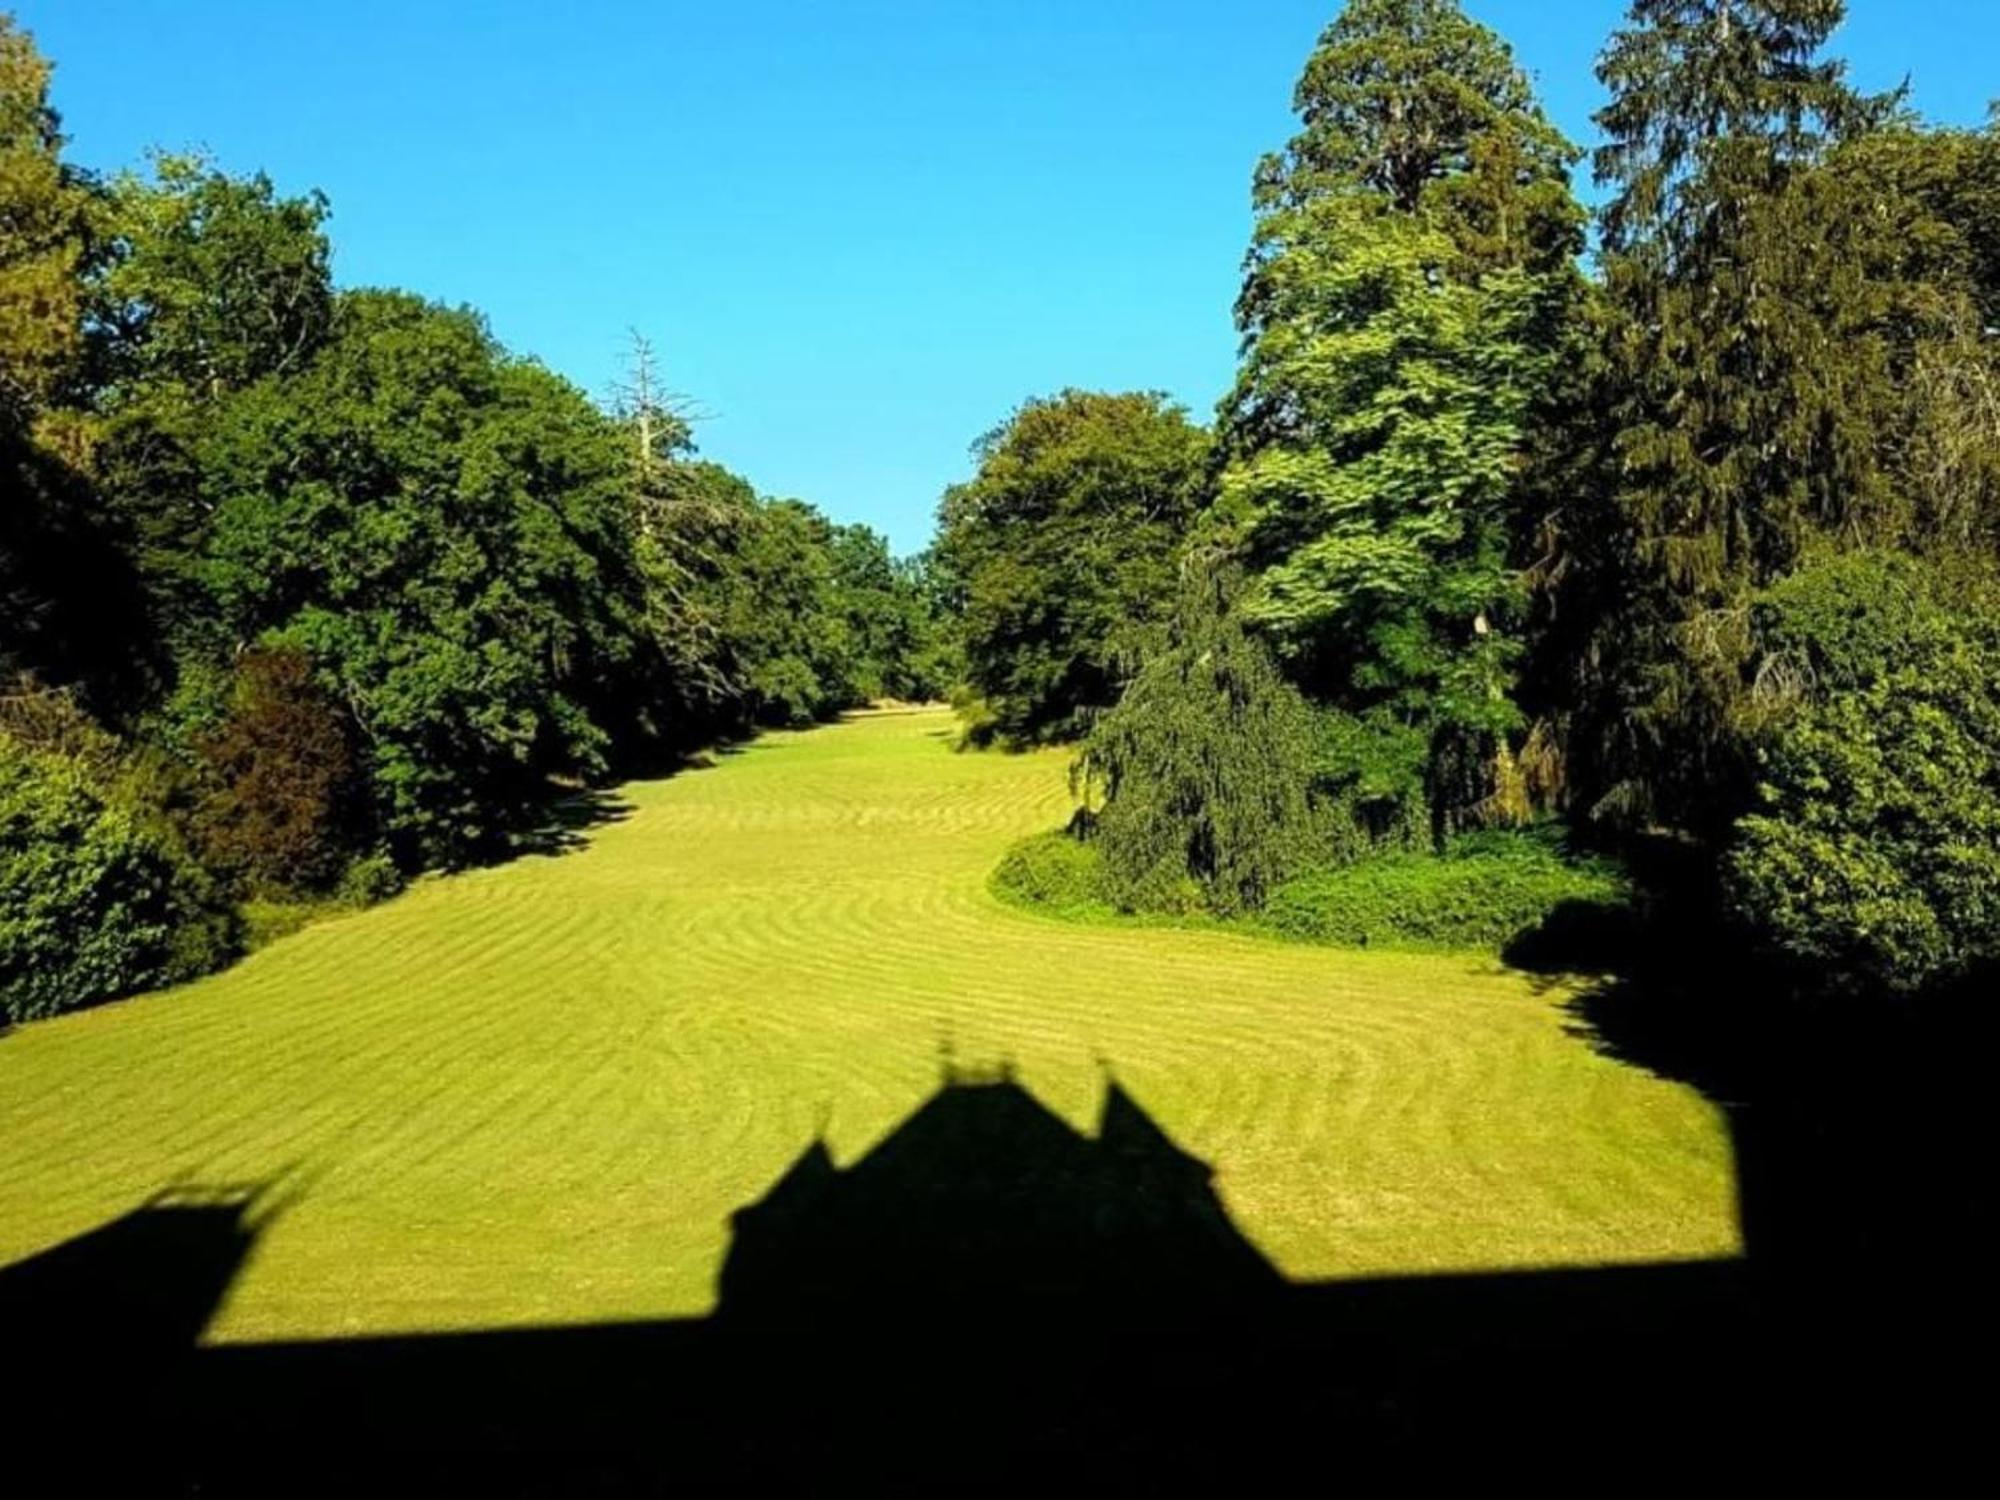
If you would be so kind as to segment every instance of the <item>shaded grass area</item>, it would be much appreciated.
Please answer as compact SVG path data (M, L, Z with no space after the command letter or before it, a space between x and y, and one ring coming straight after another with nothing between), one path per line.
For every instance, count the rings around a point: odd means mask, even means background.
M288 1211L278 1190L174 1192L0 1274L0 1312L63 1395L29 1403L37 1433L122 1414L119 1448L78 1447L77 1478L104 1463L211 1493L476 1489L483 1493L654 1492L678 1482L977 1490L1269 1485L1299 1478L1337 1442L1341 1467L1410 1459L1441 1442L1498 1443L1561 1401L1571 1456L1639 1439L1671 1398L1681 1444L1716 1453L1759 1421L1746 1394L1760 1327L1741 1267L1730 1261L1304 1284L1289 1282L1232 1221L1209 1164L1185 1151L1111 1075L1086 1128L1076 1128L1002 1071L950 1073L885 1139L844 1167L812 1140L763 1194L733 1215L712 1315L566 1328L306 1340L197 1348L195 1337ZM76 1388L94 1391L86 1410L65 1410Z
M173 1191L0 1273L0 1323L13 1337L1 1374L35 1377L7 1395L16 1463L47 1445L74 1484L213 1494L321 1493L660 1494L682 1486L979 1493L1265 1491L1336 1473L1348 1483L1450 1470L1478 1479L1528 1463L1686 1482L1816 1480L1887 1462L1904 1481L1952 1479L1975 1439L1980 1390L1937 1361L1973 1257L1941 1258L1935 1215L1871 1234L1866 1255L1829 1234L1850 1194L1827 1195L1807 1141L1732 1110L1732 1131L1757 1168L1744 1182L1746 1222L1761 1225L1747 1258L1304 1282L1286 1278L1233 1221L1211 1164L1188 1152L1107 1072L1092 1124L1077 1129L1008 1074L954 1069L882 1141L845 1166L816 1138L731 1219L714 1312L698 1318L202 1346L197 1339L275 1228L306 1199L295 1185Z
M631 783L566 853L422 882L390 903L317 923L194 985L19 1029L0 1043L0 1264L30 1256L112 1220L174 1183L259 1182L289 1171L304 1185L295 1205L269 1226L203 1336L214 1343L700 1316L713 1309L733 1212L758 1198L816 1136L840 1165L860 1158L935 1090L941 1049L962 1065L1012 1064L1018 1084L1059 1120L1087 1129L1109 1061L1126 1091L1188 1151L1209 1164L1232 1223L1287 1280L1712 1257L1737 1246L1727 1134L1695 1090L1622 1065L1568 1034L1560 999L1488 959L1336 951L1211 931L1102 927L1034 920L991 897L986 878L1008 847L1067 808L1063 754L953 754L947 713L913 710L769 737L664 781Z

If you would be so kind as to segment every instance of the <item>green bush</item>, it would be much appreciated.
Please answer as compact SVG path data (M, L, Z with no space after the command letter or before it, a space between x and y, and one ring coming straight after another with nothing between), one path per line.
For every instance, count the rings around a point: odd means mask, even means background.
M13 1023L43 1017L123 994L188 978L222 962L233 949L233 924L216 900L214 883L166 831L153 825L142 811L113 801L79 760L26 747L10 736L0 734L0 1014Z
M1018 903L1070 915L1108 914L1112 909L1099 849L1064 830L1035 836L1012 847L992 876L995 892Z
M1619 904L1629 897L1624 877L1608 863L1566 857L1552 832L1491 832L1461 837L1443 855L1399 854L1300 876L1278 888L1263 917L1270 928L1293 939L1340 945L1438 949L1499 949L1570 903Z
M1941 661L1891 674L1864 689L1837 694L1777 736L1765 751L1760 811L1740 821L1738 842L1725 862L1725 887L1732 910L1767 948L1802 970L1813 985L1839 991L1913 992L2000 958L2000 698L1993 689L1995 664L1968 650Z
M406 885L403 873L388 852L377 851L357 858L348 865L338 888L338 898L343 904L359 908L375 904L399 893Z
M1723 872L1728 907L1756 941L1795 970L1807 987L1838 992L1909 993L1958 978L2000 957L2000 643L1976 590L1949 584L1912 560L1861 554L1805 570L1764 596L1759 623L1770 661L1798 663L1796 697L1773 714L1759 740L1759 806L1741 821Z

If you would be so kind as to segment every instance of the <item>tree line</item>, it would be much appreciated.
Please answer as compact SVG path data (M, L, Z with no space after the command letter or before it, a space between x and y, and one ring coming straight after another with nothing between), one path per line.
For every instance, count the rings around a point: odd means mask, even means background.
M1963 979L2000 953L2000 134L1926 124L1900 92L1860 92L1827 48L1845 13L1841 0L1636 0L1600 55L1594 216L1571 186L1585 154L1552 124L1505 42L1450 0L1349 0L1309 57L1294 96L1299 132L1254 172L1255 225L1236 305L1240 372L1208 429L1158 395L1072 392L1029 403L977 448L978 474L944 498L936 559L961 616L965 691L978 733L1017 742L1074 741L1099 894L1124 909L1260 910L1288 880L1455 850L1500 828L1556 829L1571 849L1672 848L1728 932L1795 992L1912 993Z
M24 31L0 13L0 1019L22 1019L201 973L239 950L255 923L331 900L368 901L425 869L451 868L513 849L546 819L552 797L766 725L804 724L874 698L936 696L949 673L936 580L866 527L836 525L802 502L769 498L695 452L689 424L647 377L607 406L496 343L479 314L392 290L335 284L326 201L189 156L159 155L145 172L90 173L69 160L48 93L50 68Z

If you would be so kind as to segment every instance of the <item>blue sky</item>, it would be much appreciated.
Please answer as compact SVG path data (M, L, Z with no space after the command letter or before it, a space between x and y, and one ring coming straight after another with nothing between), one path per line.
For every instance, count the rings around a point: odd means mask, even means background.
M325 189L343 284L394 284L485 310L499 338L602 394L615 376L629 326L653 337L674 387L699 399L701 448L769 492L811 499L838 519L874 523L903 551L926 542L940 489L969 472L968 445L1027 396L1071 386L1166 389L1205 419L1232 376L1235 342L1229 319L1255 158L1288 136L1290 88L1335 0L496 0L344 0L11 0L59 68L55 90L79 161L102 169L137 163L149 146L205 147L231 171L268 170L286 190ZM1937 120L1977 122L2000 87L2000 0L1854 0L1840 47L1868 87L1913 76L1918 107ZM1560 125L1585 145L1599 96L1589 68L1623 0L1469 0L1467 8L1511 39Z

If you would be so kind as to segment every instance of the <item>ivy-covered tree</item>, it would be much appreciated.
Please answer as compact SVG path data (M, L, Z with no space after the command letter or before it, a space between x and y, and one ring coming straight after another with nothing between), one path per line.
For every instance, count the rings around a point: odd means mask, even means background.
M1567 186L1573 150L1547 121L1503 42L1449 0L1356 0L1325 33L1298 86L1299 136L1257 174L1258 221L1237 315L1245 338L1242 369L1221 421L1227 464L1212 522L1250 570L1241 613L1269 636L1296 682L1351 722L1328 739L1349 761L1328 768L1380 828L1428 825L1434 837L1487 792L1485 767L1524 724L1512 692L1524 634L1523 552L1535 526L1522 468L1578 308L1582 216Z
M1073 739L1117 699L1158 632L1172 591L1179 548L1198 506L1208 449L1207 435L1161 395L1072 392L1029 402L977 446L978 474L947 492L941 507L935 559L952 584L962 625L965 677L989 731L1014 743Z

